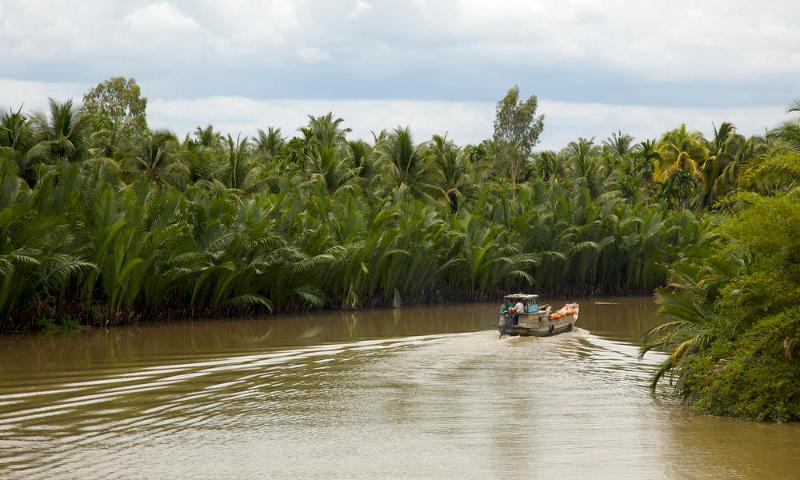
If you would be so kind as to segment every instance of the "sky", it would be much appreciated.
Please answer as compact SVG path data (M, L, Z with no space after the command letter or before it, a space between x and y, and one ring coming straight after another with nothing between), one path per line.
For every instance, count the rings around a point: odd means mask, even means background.
M307 122L307 116L333 112L344 119L354 137L371 138L371 131L409 125L420 142L443 132L460 144L477 142L491 136L495 103L516 83L524 96L536 95L546 122L539 148L558 149L580 136L602 139L619 130L643 141L682 124L710 135L714 124L732 120L743 134L759 133L787 118L785 110L794 98L800 98L800 11L795 0L660 1L582 0L184 0L162 1L97 0L0 0L0 107L42 110L48 98L80 100L84 92L102 80L119 75L135 77L148 101L148 124L168 128L181 135L209 122L226 133L252 135L259 127L276 126L291 134Z

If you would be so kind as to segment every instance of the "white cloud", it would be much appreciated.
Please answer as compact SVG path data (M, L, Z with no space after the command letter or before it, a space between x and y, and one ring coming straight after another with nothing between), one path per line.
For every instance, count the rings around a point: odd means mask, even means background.
M171 3L163 2L149 5L126 15L124 20L127 25L137 30L145 31L182 32L199 30L200 26L194 19L183 13Z
M186 102L170 96L207 97L187 102L187 108L217 98L222 106L240 105L241 117L202 120L176 113L161 117L154 109L153 118L177 129L209 121L249 131L268 119L249 108L257 101L241 97L311 98L325 96L333 100L286 100L285 108L276 100L261 104L291 130L305 122L305 113L326 111L326 104L365 131L407 122L424 136L446 130L468 142L490 135L492 104L471 101L498 98L509 85L519 82L526 93L539 93L547 119L543 143L554 148L580 135L603 137L619 128L641 137L654 135L683 121L708 133L712 121L732 120L750 134L783 119L782 109L800 90L800 11L793 0L772 0L754 6L750 0L629 0L501 0L416 0L409 2L362 0L87 0L75 3L46 0L0 0L0 62L5 80L0 80L0 104L44 108L47 97L79 97L92 83L120 74L136 76L153 105ZM683 108L646 105L686 105L694 102L721 108ZM600 105L597 100L609 103L640 102L640 106ZM557 101L576 98L588 99L584 104ZM367 97L375 100L334 100ZM289 108L302 110L292 117Z
M436 17L442 18L449 13L451 20L449 34L472 40L487 53L524 62L547 64L575 61L588 65L603 65L655 79L718 78L722 75L745 76L757 71L763 74L795 72L800 68L800 39L794 26L800 21L800 12L793 1L773 1L761 8L748 1L669 1L651 0L631 2L624 0L591 1L579 0L508 0L501 2L486 2L482 0L458 0L456 5L437 3Z
M350 11L348 12L347 17L354 20L359 18L368 13L373 8L370 4L362 0L358 0Z
M49 59L58 59L68 66L60 71L65 78L81 78L92 68L105 70L124 61L127 69L165 77L164 58L203 59L203 66L228 69L243 65L263 65L262 73L275 74L274 68L302 61L321 62L331 57L323 51L336 52L336 62L345 66L339 74L345 84L357 86L347 78L374 75L390 78L401 69L428 72L444 63L514 68L524 77L526 71L559 70L589 77L598 73L637 80L694 84L705 82L723 85L764 83L778 77L800 89L800 37L797 33L800 11L793 0L772 0L755 6L750 0L669 1L653 0L507 0L492 2L481 0L417 0L413 2L380 2L360 0L231 0L158 0L145 3L134 0L87 0L75 3L40 0L2 0L0 20L0 61L15 75L32 79L32 66L46 71ZM342 24L330 20L341 14L363 21ZM427 81L459 82L458 71L451 77ZM391 62L399 57L414 65Z
M332 60L330 54L323 50L316 47L302 46L297 48L296 52L298 57L301 62L309 64L314 64L328 62Z
M24 112L44 111L48 104L48 96L60 102L72 98L76 104L82 101L83 92L88 89L85 85L74 83L48 83L33 81L23 81L0 78L0 108L6 109L11 107L15 110L22 106Z

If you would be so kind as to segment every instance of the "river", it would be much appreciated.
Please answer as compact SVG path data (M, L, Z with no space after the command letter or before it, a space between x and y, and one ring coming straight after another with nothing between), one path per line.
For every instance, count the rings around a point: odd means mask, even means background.
M582 301L579 329L549 338L502 338L494 330L497 305L485 304L407 308L252 319L150 324L61 335L20 335L0 338L0 479L196 479L296 478L309 479L435 478L568 479L799 478L800 427L717 418L694 413L669 396L666 385L653 395L646 386L659 355L637 358L639 336L657 321L651 298L612 298Z

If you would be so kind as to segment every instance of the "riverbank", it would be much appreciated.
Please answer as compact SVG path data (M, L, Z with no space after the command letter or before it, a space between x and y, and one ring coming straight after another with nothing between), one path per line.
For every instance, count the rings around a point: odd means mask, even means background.
M447 305L482 302L499 303L506 292L499 291L490 293L476 292L430 291L413 297L404 297L398 294L388 299L381 295L364 300L360 306L347 308L341 301L323 306L317 306L306 302L301 298L283 302L271 309L264 306L250 305L234 308L199 306L192 308L182 308L178 307L138 310L134 307L112 313L103 305L86 306L81 304L63 305L57 306L39 305L35 308L17 315L16 319L6 320L5 329L0 329L0 334L15 334L42 331L70 331L85 327L113 327L140 323L169 322L215 318L223 319L228 318L259 317L308 313L347 312L408 306ZM534 290L545 298L593 298L620 294L610 293L593 295L556 293ZM641 294L625 292L622 297L638 298L645 296ZM515 291L534 291L527 287L519 286Z

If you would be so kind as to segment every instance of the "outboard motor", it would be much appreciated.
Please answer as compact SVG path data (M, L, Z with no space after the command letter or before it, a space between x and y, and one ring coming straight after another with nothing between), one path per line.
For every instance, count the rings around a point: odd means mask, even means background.
M500 339L505 334L507 334L513 328L514 324L514 314L506 311L501 314L498 324L498 328L500 335Z

